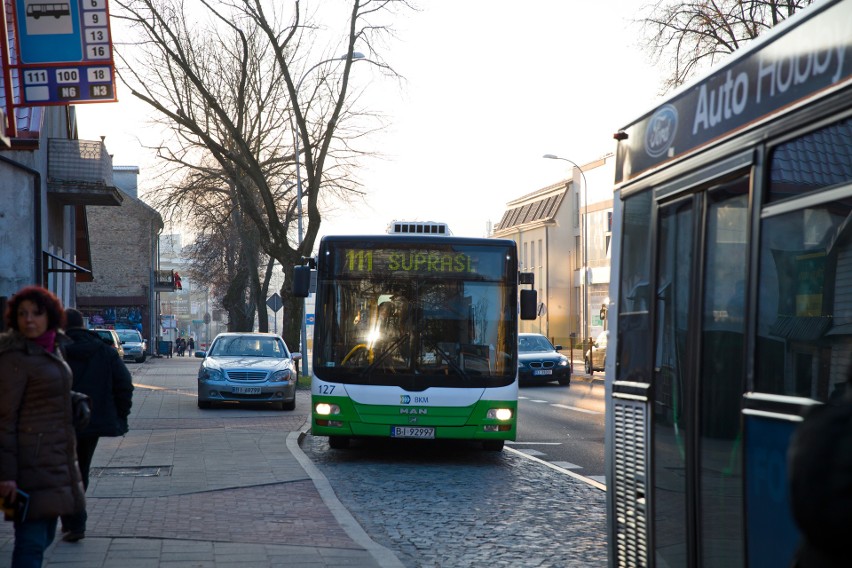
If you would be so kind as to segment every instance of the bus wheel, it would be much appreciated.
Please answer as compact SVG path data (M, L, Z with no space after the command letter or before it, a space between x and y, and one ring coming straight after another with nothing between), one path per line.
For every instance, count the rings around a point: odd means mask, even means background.
M494 451L498 452L503 450L504 444L504 440L488 440L483 442L483 449L487 451Z
M329 444L330 448L335 449L345 449L349 447L350 441L349 437L341 436L329 436Z

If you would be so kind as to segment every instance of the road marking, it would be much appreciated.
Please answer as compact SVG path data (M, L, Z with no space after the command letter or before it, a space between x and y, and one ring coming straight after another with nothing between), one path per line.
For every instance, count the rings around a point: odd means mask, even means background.
M606 485L596 479L583 476L550 462L541 459L535 456L530 455L511 447L506 446L504 450L517 455L525 459L539 463L554 470L590 485L598 489L606 491Z
M135 387L152 391L166 391L177 394L186 396L195 397L197 398L197 393L193 392L188 392L189 389L187 389L180 387L176 388L172 387L163 387L154 385L150 385L139 383L133 383Z
M519 448L521 449L516 450L524 453L524 454L532 456L542 456L547 454L534 449Z
M530 402L539 403L545 403L550 402L546 400L530 399L529 399Z
M582 469L582 466L569 462L561 461L554 461L550 463L552 463L560 467L567 469Z
M575 407L559 404L552 404L551 406L564 409L572 410L583 413L598 415L603 414L602 412L596 411ZM545 400L540 402L546 402Z
M562 442L528 442L510 441L506 441L506 444L515 445L562 445Z

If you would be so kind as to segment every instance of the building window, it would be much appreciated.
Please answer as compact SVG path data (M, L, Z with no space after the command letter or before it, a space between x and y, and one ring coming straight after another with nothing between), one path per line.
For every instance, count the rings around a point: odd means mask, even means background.
M574 247L575 253L575 268L580 268L581 266L580 261L581 263L581 241L580 236L575 236L575 243Z
M543 266L543 240L539 238L538 243L538 252L540 267Z

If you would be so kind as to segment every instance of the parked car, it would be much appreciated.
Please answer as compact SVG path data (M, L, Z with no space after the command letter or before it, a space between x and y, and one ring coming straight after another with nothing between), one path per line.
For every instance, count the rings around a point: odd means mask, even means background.
M606 330L599 334L595 341L592 345L590 349L586 350L584 358L586 374L593 374L594 371L604 371L609 330Z
M217 335L208 351L197 350L195 356L203 358L198 374L198 408L210 408L213 402L264 402L280 404L282 410L293 410L295 406L296 383L298 378L294 363L301 360L301 353L291 353L281 337L270 333L244 332L228 332Z
M115 330L104 328L96 328L94 330L104 342L114 347L117 351L120 357L124 360L125 354L124 349L118 335Z
M128 360L132 360L138 363L144 362L146 358L146 345L145 341L137 330L131 329L117 329L116 332L119 338L124 351L124 358Z
M525 383L558 381L560 385L570 385L571 377L571 365L569 359L557 351L562 349L561 345L554 346L544 335L533 333L520 333L518 340L519 382Z

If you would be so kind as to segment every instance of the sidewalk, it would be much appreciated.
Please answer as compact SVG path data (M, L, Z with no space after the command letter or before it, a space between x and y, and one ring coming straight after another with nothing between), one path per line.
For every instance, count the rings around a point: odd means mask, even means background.
M327 480L302 452L297 443L308 427L309 391L298 391L296 411L271 410L266 407L222 407L204 411L197 409L195 380L199 359L175 358L150 359L142 364L128 364L136 385L128 435L120 438L101 438L94 457L87 496L89 520L85 539L75 543L55 542L47 551L44 566L54 568L199 568L296 566L301 567L398 567L402 565L391 551L373 542L336 498ZM10 567L13 539L12 523L0 523L0 568Z

